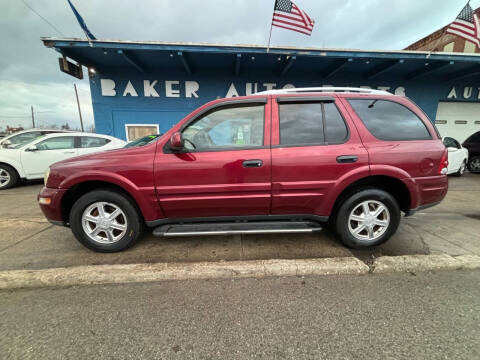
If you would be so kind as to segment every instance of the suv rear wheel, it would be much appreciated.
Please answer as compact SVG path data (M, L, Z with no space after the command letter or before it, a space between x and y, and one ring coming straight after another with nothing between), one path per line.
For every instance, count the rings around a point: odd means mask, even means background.
M133 245L142 233L143 227L143 222L135 206L129 198L122 194L115 191L102 189L93 191L86 194L79 198L74 204L70 213L70 225L73 233L78 240L85 246L93 250L101 252L114 252L123 250Z
M349 196L340 206L336 214L334 225L334 229L338 238L347 246L351 248L364 248L378 245L388 240L397 230L400 220L400 210L397 201L388 193L379 189L367 188L369 189L363 189Z

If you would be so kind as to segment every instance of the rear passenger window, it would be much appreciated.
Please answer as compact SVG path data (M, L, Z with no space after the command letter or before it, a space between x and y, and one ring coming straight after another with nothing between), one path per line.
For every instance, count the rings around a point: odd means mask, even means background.
M291 103L287 104L279 104L280 130L280 143L283 145L298 145L319 144L324 142L324 137L322 119L322 110L321 103Z
M342 116L334 103L324 103L325 123L325 141L328 143L342 143L347 139L348 133L345 123Z
M280 145L295 145L299 146L306 145L319 145L327 143L344 143L348 136L348 131L343 118L335 104L332 102L306 102L302 103L284 103L279 104L280 140Z
M110 141L109 139L98 137L83 136L81 137L80 138L80 147L83 148L91 148L100 147L105 145L109 143Z
M349 102L355 111L372 135L381 140L393 141L412 140L427 140L432 138L425 125L419 117L406 107L396 102L390 101L371 99L350 99Z

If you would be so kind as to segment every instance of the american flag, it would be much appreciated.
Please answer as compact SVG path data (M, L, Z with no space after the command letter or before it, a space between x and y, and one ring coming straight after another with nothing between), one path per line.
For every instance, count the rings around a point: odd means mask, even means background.
M467 40L476 44L479 49L480 47L480 23L477 14L475 14L469 3L467 3L455 20L450 24L446 31L447 33L457 35Z
M288 0L276 0L275 5L272 22L272 25L302 33L310 36L313 29L314 24L314 20L309 17L306 13L295 5L292 1Z

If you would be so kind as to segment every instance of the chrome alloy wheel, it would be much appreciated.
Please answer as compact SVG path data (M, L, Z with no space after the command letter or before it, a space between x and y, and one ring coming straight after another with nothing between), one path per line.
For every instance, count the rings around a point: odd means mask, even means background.
M0 169L0 188L4 187L4 186L8 185L11 179L10 174L4 169Z
M462 175L464 174L466 168L466 164L465 161L463 162L462 163L459 170L459 174Z
M357 205L351 212L348 219L348 225L350 233L358 240L367 241L375 241L385 233L390 223L390 214L386 206L379 201L371 200L367 200Z
M125 234L127 230L127 219L125 214L117 205L106 202L96 202L87 207L83 213L82 218L82 226L84 231L89 238L97 243L108 244L114 243L121 239Z

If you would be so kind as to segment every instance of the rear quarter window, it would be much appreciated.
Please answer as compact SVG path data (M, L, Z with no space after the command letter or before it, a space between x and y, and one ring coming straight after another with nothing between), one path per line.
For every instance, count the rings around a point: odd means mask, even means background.
M414 113L409 109L403 105L393 101L372 99L349 99L348 101L354 110L372 135L381 140L390 141L427 140L433 139L422 120Z

